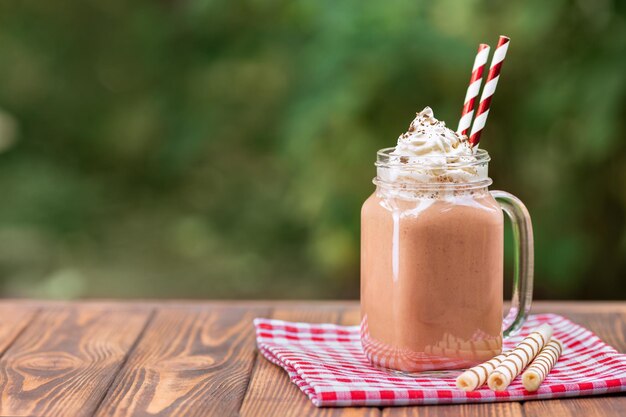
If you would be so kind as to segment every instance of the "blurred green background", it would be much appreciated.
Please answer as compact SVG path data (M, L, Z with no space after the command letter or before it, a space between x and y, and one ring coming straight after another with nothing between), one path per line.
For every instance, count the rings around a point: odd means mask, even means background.
M439 118L456 127L477 43L495 44L500 33L513 39L481 145L492 154L491 172L494 187L517 194L529 207L535 224L537 298L617 299L626 297L626 2L606 0L457 1L205 0L155 1L89 0L3 0L0 5L0 294L4 296L63 297L358 298L360 205L372 191L375 150L393 145L419 109L430 104Z

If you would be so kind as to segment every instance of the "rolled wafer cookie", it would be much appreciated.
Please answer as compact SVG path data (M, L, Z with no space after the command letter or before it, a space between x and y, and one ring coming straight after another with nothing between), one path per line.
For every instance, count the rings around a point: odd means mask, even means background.
M544 346L548 343L552 335L553 331L552 327L547 324L543 324L533 331L525 338L513 349L509 351L507 356L496 368L489 376L487 381L489 388L495 391L504 391L510 384L539 353Z
M496 356L490 360L471 368L464 372L457 378L456 383L457 388L467 391L472 391L482 386L487 380L489 375L506 357L508 353L503 353Z
M536 391L557 362L562 353L563 348L562 343L558 340L553 338L541 351L522 375L522 381L524 388L528 391L532 392Z

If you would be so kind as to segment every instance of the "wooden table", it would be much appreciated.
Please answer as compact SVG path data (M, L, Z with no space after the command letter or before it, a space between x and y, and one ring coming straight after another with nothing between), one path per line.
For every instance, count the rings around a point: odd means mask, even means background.
M470 405L430 406L387 408L335 408L317 409L289 380L284 371L260 357L255 347L252 319L259 316L299 321L357 324L359 319L358 302L75 302L0 301L0 416L290 416L497 416L626 416L626 396L617 395L574 399ZM626 352L626 303L542 303L535 303L534 311L560 313L593 330L604 340L622 352Z

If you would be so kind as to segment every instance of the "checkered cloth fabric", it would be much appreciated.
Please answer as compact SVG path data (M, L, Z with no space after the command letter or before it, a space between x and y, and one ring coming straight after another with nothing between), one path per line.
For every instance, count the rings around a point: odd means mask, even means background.
M429 371L411 375L374 367L369 362L361 348L359 326L298 323L267 319L254 320L258 348L267 359L285 369L291 379L311 400L315 406L395 406L421 404L477 403L482 402L532 400L602 394L626 391L626 356L603 342L592 332L559 315L544 314L530 316L519 335L504 340L505 350L513 347L534 328L546 322L554 327L554 336L563 342L564 350L561 358L538 390L532 393L524 390L519 376L504 392L494 392L485 386L473 392L465 392L456 388L455 379L463 371Z

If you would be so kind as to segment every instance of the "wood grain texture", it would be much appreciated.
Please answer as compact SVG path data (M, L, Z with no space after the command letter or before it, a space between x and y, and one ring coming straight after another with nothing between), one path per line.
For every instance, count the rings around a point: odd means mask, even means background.
M511 403L385 408L316 408L290 380L284 371L266 360L256 352L252 322L253 317L262 316L297 321L358 324L360 316L358 302L294 301L267 302L225 301L202 303L192 301L76 303L49 301L0 301L0 416L180 416L231 416L373 416L401 417L416 416L579 416L626 416L626 395L616 395L558 400ZM622 352L626 352L626 303L607 303L537 302L532 313L549 312L561 314L594 331L602 339Z
M524 416L521 404L517 403L495 403L493 404L474 404L452 405L424 406L385 408L382 415L384 417L522 417Z
M268 316L270 308L224 307L206 306L163 308L158 311L115 381L107 396L96 413L97 416L226 416L235 415L240 406L247 387L255 356L255 346L252 320L258 316Z
M556 417L623 417L626 413L626 398L622 395L610 395L612 396L579 398L561 400L539 401L535 401L524 403L524 412L527 417L543 416Z
M0 355L6 351L16 338L32 320L39 308L24 306L9 303L0 305Z
M270 416L293 417L309 416L314 417L375 417L380 416L380 409L371 407L335 408L316 408L310 401L291 381L283 369L271 363L259 354L258 355L250 384L240 412L242 417L265 417ZM299 307L277 309L272 316L273 318L292 321L336 323L350 325L354 320L354 308L345 317L341 309L330 306L317 306L303 305Z
M90 416L102 399L112 380L141 331L149 315L150 310L116 306L95 305L87 307L68 307L43 309L17 338L0 360L0 415L21 416Z

